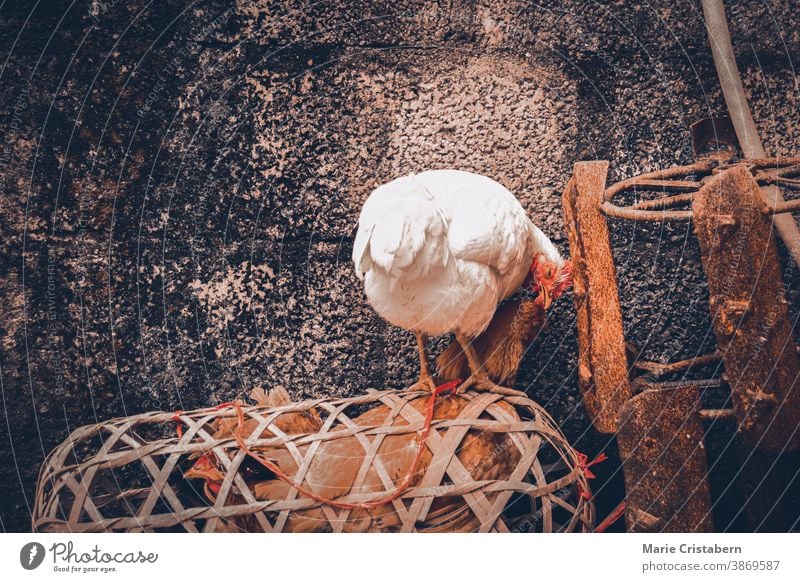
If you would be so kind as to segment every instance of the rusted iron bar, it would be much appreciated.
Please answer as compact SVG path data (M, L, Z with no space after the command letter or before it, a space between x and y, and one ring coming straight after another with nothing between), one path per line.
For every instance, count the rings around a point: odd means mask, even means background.
M576 162L573 175L562 196L562 201L573 266L574 294L576 308L579 345L578 379L587 410L598 431L605 433L615 432L620 408L632 392L627 372L628 368L622 324L622 317L608 227L606 220L600 208L603 201L608 165L607 161Z
M651 376L657 378L663 376L688 370L692 368L705 365L719 362L721 359L721 354L715 353L702 355L692 358L666 364L657 362L638 360L634 363L634 367L647 372Z
M706 479L707 463L703 441L704 431L700 414L700 396L696 386L688 385L676 390L650 389L628 400L621 408L617 436L626 485L626 520L629 531L696 532L712 532L713 526L709 486Z
M691 192L668 196L653 200L642 201L632 205L632 208L639 210L654 210L670 208L674 206L692 201L695 192L702 185L697 182L697 188Z
M774 179L775 183L785 188L793 189L800 188L800 180L781 177L779 176Z
M701 176L710 174L713 169L719 163L715 160L702 160L692 164L683 166L677 166L640 175L619 182L606 189L604 196L604 201L610 201L619 194L630 189L635 188L640 181L659 180L657 181L669 180L691 176Z
M699 242L710 295L709 303L719 350L722 355L741 435L751 445L770 450L795 449L800 443L800 431L796 430L800 420L800 363L790 327L777 249L771 235L771 220L761 212L765 203L754 178L745 166L737 166L716 175L706 183L696 195L693 204L695 231Z
M697 190L701 186L700 182L684 180L665 180L661 179L657 180L639 178L631 188L637 191L646 191L657 190L669 192L692 192Z
M764 206L761 211L765 214L780 214L790 212L794 212L800 210L800 200L792 200L779 203L774 207Z
M721 164L716 168L720 171L730 169L734 166L739 166L744 165L750 168L754 168L757 170L762 170L767 168L778 169L783 172L788 172L792 173L796 171L800 170L800 158L796 157L791 157L787 158L780 156L771 157L764 156L757 158L750 158L733 162L728 162Z
M718 166L717 171L723 171L739 165L744 165L750 168L761 170L766 169L777 169L780 175L791 176L800 171L800 157L764 157L753 158L725 163Z
M758 180L760 184L773 184L778 185L785 188L791 189L800 188L800 180L782 177L783 176L766 176ZM782 204L779 201L778 205Z
M603 197L602 211L607 216L624 219L659 222L664 220L685 221L691 220L691 210L663 210L677 204L688 201L701 184L695 180L675 179L690 176L696 178L709 175L719 160L705 159L686 166L679 166L640 175L618 182L605 190ZM613 198L624 192L633 190L661 190L667 192L679 192L677 196L664 197L657 200L643 201L628 207L616 205L612 202Z
M673 381L665 382L659 382L654 385L662 389L679 389L691 385L701 389L711 389L722 388L726 383L720 378L711 378L709 379Z
M632 220L659 222L665 220L684 221L688 221L692 219L692 211L650 210L642 210L631 207L623 207L615 205L609 202L604 202L601 207L604 214L611 217Z
M703 409L699 411L699 415L702 420L709 421L719 421L717 420L731 421L736 420L734 409Z
M634 177L620 182L606 189L601 209L606 216L630 220L659 222L667 220L676 221L687 221L692 219L692 210L669 210L675 206L692 201L697 190L713 175L734 167L744 167L755 174L755 179L764 193L770 185L778 185L790 188L800 188L800 180L792 179L796 174L800 174L800 158L762 158L733 162L719 156L706 158L690 165L671 168ZM652 200L641 201L629 206L619 206L612 201L615 196L632 190L675 192L679 193ZM768 203L764 210L765 214L780 214L800 210L800 201L795 200L779 202L772 207L774 197L764 196ZM684 178L690 175L703 179L699 181L673 178Z
M632 382L635 394L651 389L657 388L662 390L675 389L681 389L687 386L694 386L700 389L717 389L727 385L722 379L718 378L690 380L659 382L654 382L652 377L646 376L636 377Z

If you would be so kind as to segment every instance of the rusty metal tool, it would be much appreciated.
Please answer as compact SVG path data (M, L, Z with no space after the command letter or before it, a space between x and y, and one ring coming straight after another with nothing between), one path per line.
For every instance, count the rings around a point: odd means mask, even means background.
M632 394L628 373L625 342L623 337L622 316L607 222L601 210L605 188L608 161L592 161L575 163L574 173L563 194L562 200L573 265L574 293L576 306L579 347L578 377L585 404L597 430L604 433L615 433L620 407Z
M765 204L760 194L758 184L746 165L736 165L713 176L696 194L692 206L695 231L699 241L710 295L709 303L719 351L722 355L741 435L751 445L773 451L792 450L800 445L800 363L790 326L777 249L771 236L770 218L763 211Z
M626 485L626 522L629 531L638 532L652 531L665 532L713 532L710 491L707 479L707 461L703 442L704 432L698 387L689 384L676 389L655 387L630 398L621 409L617 437Z

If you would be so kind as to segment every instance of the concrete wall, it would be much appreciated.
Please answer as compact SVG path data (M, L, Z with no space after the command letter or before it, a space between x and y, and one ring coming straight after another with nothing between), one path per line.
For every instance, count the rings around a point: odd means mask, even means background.
M62 7L40 7L28 22L26 6L4 7L0 25L7 66L2 70L3 126L0 282L0 354L5 422L0 424L0 474L8 489L0 510L4 530L26 529L36 473L45 453L81 424L155 408L184 409L225 401L258 385L285 385L296 398L357 393L366 388L409 384L417 372L411 335L383 323L368 307L349 262L355 218L370 189L403 173L452 166L487 174L513 190L538 224L566 251L559 196L577 159L610 159L613 180L690 160L689 123L723 109L697 2L428 2L409 0L365 2L109 2L77 2L65 15ZM614 240L628 336L643 347L647 356L665 361L713 349L697 245L687 225L657 226L614 224ZM797 153L800 91L792 70L800 60L800 28L796 2L730 2L734 36L754 112L772 154ZM555 308L551 324L526 357L519 382L556 417L577 447L592 456L606 444L589 426L576 392L574 314L569 297ZM613 506L620 494L618 475L597 493L601 508ZM789 273L792 302L797 301L797 274Z

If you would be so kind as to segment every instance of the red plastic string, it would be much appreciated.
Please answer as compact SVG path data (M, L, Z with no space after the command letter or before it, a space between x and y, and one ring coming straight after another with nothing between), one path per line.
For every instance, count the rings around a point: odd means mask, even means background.
M577 467L583 471L584 476L588 479L592 479L597 476L590 470L591 466L598 464L608 459L605 453L602 453L589 463L588 460L588 456L582 453L577 453L578 460ZM580 481L578 481L578 487L579 497L588 500L592 500L592 494L584 487Z
M605 532L608 528L624 515L626 508L626 503L623 501L592 531L595 533L601 533Z
M585 475L588 479L592 479L596 477L596 476L589 468L594 465L598 464L604 461L609 457L604 453L600 453L595 459L588 463L588 456L582 453L578 453L578 468L582 469Z
M182 421L179 416L184 412L181 410L176 410L173 414L172 420L177 424L176 430L179 440L183 435L183 428Z

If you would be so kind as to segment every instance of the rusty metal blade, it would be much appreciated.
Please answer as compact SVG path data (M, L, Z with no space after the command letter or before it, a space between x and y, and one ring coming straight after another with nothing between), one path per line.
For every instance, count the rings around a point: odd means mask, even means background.
M750 445L774 451L791 450L800 445L800 377L800 363L789 323L779 260L770 217L764 214L765 202L751 173L744 166L735 166L716 175L694 196L693 207L695 231L699 240L710 296L710 308L719 351L722 355L741 435Z
M578 377L585 404L597 430L604 433L614 433L620 408L632 393L629 381L621 312L608 228L605 217L601 211L608 165L605 160L575 163L574 173L563 194L562 200L573 265L574 293L577 316L579 347Z
M713 528L705 449L703 443L704 432L700 415L699 389L695 386L689 385L676 389L649 389L628 400L621 409L617 437L624 471L627 494L626 520L629 531L698 532L712 532Z

